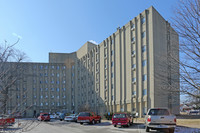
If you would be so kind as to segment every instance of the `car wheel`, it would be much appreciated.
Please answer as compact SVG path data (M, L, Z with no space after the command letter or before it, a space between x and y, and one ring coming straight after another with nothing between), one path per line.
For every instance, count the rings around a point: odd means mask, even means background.
M127 125L127 127L130 127L130 121Z
M169 133L174 133L174 128L170 128L169 131Z
M101 119L99 119L99 123L101 123Z
M116 125L113 126L116 127Z
M92 125L96 124L95 123L94 119L93 121L92 119Z
M82 121L80 124L83 125Z
M149 132L149 128L150 127L146 126L146 132Z

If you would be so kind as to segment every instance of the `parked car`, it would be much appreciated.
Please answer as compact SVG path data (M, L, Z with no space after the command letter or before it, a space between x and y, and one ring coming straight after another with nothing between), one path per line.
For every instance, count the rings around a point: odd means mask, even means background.
M83 123L87 123L96 124L98 120L99 123L101 123L101 116L94 114L96 113L90 112L82 112L80 113L79 114L77 121L78 122L82 125Z
M4 128L15 123L15 118L13 117L8 116L10 115L0 115L0 127L4 127Z
M76 118L77 114L70 114L69 116L65 116L64 120L67 121L74 121L74 123L77 119Z
M114 113L112 117L112 126L113 124L115 128L117 125L123 126L127 126L128 128L132 123L133 125L133 119L132 115L131 115L127 113Z
M189 115L199 115L200 113L200 111L198 110L190 110L189 113Z
M163 130L165 129L169 130L170 133L174 133L174 130L176 126L176 116L172 115L167 108L153 108L149 109L146 116L145 117L146 132L149 132L150 129L157 130Z
M47 113L40 113L39 117L38 118L39 121L50 121L50 115Z
M65 118L65 113L60 113L59 116L60 121L64 120Z

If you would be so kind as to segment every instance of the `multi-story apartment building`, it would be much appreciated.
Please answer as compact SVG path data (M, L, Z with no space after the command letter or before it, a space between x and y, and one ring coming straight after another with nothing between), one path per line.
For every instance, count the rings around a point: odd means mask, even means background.
M124 26L117 28L117 31L104 40L98 45L96 45L90 42L86 42L79 50L73 53L49 53L49 63L23 63L27 68L23 81L19 81L14 89L15 90L13 98L8 101L8 110L13 110L13 108L17 106L17 110L26 110L27 116L32 116L35 109L37 113L42 112L55 112L63 110L78 112L80 107L87 104L92 110L101 114L108 112L120 112L118 111L138 112L140 117L146 112L148 108L155 107L166 107L170 108L172 112L178 114L179 110L179 68L178 63L173 62L172 56L177 59L179 59L179 44L178 35L164 18L152 7L151 7L146 10L130 21Z

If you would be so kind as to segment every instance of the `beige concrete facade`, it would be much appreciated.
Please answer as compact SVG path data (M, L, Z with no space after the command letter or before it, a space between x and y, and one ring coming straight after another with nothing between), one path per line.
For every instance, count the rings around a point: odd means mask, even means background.
M79 108L83 105L88 104L92 110L101 114L108 112L117 112L122 111L135 113L138 112L141 118L148 108L155 107L167 107L171 108L173 113L178 114L179 112L179 103L180 101L178 93L171 93L171 90L179 88L179 82L173 82L172 79L178 81L179 81L179 67L177 63L173 63L168 53L172 53L174 57L179 57L179 53L178 49L179 45L178 40L178 34L173 30L168 22L152 7L141 13L125 25L120 28L117 28L117 31L103 41L98 46L90 42L86 42L79 50L73 53L49 53L49 63L23 63L28 66L27 72L29 76L26 78L26 82L20 82L16 89L17 90L16 99L11 100L8 107L11 111L16 105L27 110L27 116L31 116L34 109L38 112L55 112L63 110L78 112ZM22 94L25 93L25 97L17 96ZM54 91L50 90L53 88L55 89ZM170 87L175 85L175 88ZM22 101L26 101L26 104Z

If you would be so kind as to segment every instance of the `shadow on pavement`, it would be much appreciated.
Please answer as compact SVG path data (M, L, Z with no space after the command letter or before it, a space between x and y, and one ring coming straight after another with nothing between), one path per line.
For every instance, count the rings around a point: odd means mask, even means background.
M102 123L97 123L93 125L92 124L84 123L83 126L108 126L113 125L109 122L100 122Z

